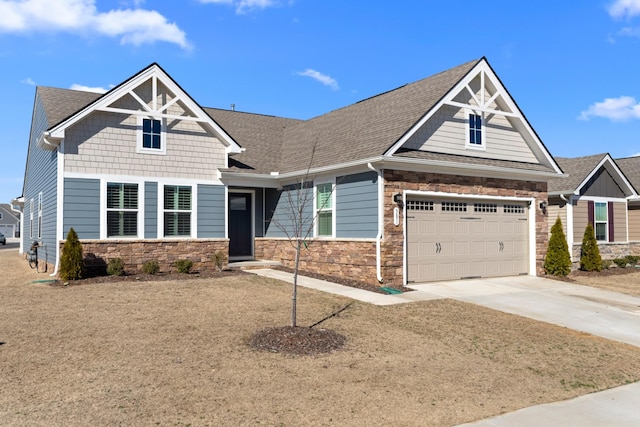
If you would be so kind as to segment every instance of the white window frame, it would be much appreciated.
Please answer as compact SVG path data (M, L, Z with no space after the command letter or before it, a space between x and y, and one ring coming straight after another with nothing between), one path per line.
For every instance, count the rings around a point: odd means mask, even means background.
M103 196L104 204L104 234L107 239L136 239L140 236L143 229L141 225L141 214L144 210L141 201L144 198L140 196L144 190L144 186L137 182L133 182L116 180L104 180L104 187ZM118 184L137 185L137 209L125 208L108 208L108 188L109 184ZM108 235L108 212L136 212L136 235L126 236L121 236L117 235L111 236Z
M42 223L43 203L43 194L41 191L38 196L38 222L37 227L38 235L38 239L42 239Z
M30 199L30 239L33 239L34 233L33 235L33 230L34 210L34 198Z
M608 202L604 201L594 201L594 208L593 217L594 225L593 223L594 231L594 235L598 242L609 242L609 221ZM597 208L598 204L605 206L605 210L606 220L604 221L597 221ZM605 228L604 239L598 239L596 229L597 231L597 224L604 224Z
M138 116L137 121L137 135L136 152L145 154L166 155L166 140L167 142L166 133L166 119L159 119L151 117ZM143 147L143 120L155 120L160 121L161 125L161 135L160 142L161 146L160 149L148 148Z
M159 199L159 203L158 208L159 212L158 225L158 233L161 238L166 239L188 239L197 237L196 232L197 223L196 218L197 207L196 202L196 195L197 185L191 184L167 182L163 182L158 185ZM165 209L165 187L189 187L191 194L191 205L190 210L181 210ZM169 212L189 212L190 216L190 231L189 235L165 235L165 213Z
M480 150L486 150L486 134L485 117L484 113L468 109L465 110L465 130L466 134L465 139L465 147L469 149ZM470 114L471 115L479 116L482 122L480 129L481 144L471 143L470 134L471 128L471 124L469 118Z
M335 195L336 191L335 179L329 180L320 180L314 183L314 188L313 209L315 222L314 227L314 236L320 238L334 238L336 234L336 199ZM330 208L317 208L318 198L318 190L320 186L324 186L329 184L331 187L331 192L330 196L331 204ZM319 220L320 212L324 211L331 211L332 218L331 219L331 235L321 235L319 232Z

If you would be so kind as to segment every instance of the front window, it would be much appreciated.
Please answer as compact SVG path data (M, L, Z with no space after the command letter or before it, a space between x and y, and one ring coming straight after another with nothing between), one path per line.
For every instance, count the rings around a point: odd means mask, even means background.
M42 193L39 193L38 198L38 239L42 239L42 216L43 208L42 203L43 205L42 197Z
M316 201L317 223L317 236L333 236L333 202L332 198L333 190L333 185L329 182L324 184L318 184L316 191Z
M606 202L595 202L594 227L595 235L597 241L607 241L608 219L608 211Z
M107 237L133 237L137 236L138 226L138 185L129 183L107 183Z
M468 113L468 141L467 139L468 146L477 148L483 146L483 137L482 132L483 124L483 120L482 116L471 112L472 113Z
M34 201L32 198L30 201L30 237L32 240L34 235L33 231L34 209Z
M164 237L181 236L191 236L192 187L188 186L164 186Z

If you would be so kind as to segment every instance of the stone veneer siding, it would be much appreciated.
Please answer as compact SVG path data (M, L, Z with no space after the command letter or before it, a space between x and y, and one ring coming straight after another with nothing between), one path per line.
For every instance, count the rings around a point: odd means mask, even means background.
M543 274L543 264L548 244L547 215L543 214L537 207L540 202L548 200L546 182L536 182L467 176L463 176L403 171L385 170L384 175L385 182L384 195L384 238L382 246L382 274L385 286L401 287L403 279L404 227L402 215L398 226L393 225L393 210L396 205L393 201L393 195L407 190L420 191L430 191L468 195L479 195L503 197L535 198L536 244L536 274Z
M604 242L598 243L598 247L603 260L612 260L618 258L622 258L628 255L633 255L640 256L640 242L622 243L613 243ZM581 244L573 244L572 251L572 256L573 268L576 269L580 268Z
M89 270L88 274L97 273L105 268L111 258L121 258L125 264L125 273L142 273L142 266L145 261L156 260L159 264L161 272L175 271L173 264L178 259L188 259L194 262L193 271L211 271L216 268L210 256L221 250L227 256L229 243L227 239L186 239L184 240L143 240L81 240L85 261L85 267ZM60 254L64 245L64 240L60 244Z
M307 249L303 248L299 267L302 272L308 272L356 280L376 285L376 240L345 239L312 239L307 242ZM278 238L279 239L256 238L254 246L255 259L259 259L279 261L288 268L293 268L295 263L295 250L288 239Z

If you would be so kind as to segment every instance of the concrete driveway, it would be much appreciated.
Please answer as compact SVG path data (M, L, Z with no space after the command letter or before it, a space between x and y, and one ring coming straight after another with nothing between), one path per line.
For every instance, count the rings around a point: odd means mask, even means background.
M411 288L426 296L454 299L558 325L640 347L640 298L615 292L536 277L519 276L517 277L494 278L410 285Z

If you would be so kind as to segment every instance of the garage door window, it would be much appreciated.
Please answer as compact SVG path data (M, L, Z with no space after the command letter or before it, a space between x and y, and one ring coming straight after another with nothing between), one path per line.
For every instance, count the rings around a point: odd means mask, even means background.
M481 213L497 213L497 204L487 203L475 203L474 206L474 212Z
M524 214L525 212L525 207L521 205L512 205L506 204L508 205L504 205L504 213L507 214Z
M467 210L467 203L459 202L442 202L442 211L445 212L466 212Z
M433 211L434 209L434 203L431 201L408 201L407 204L407 210L422 211Z

